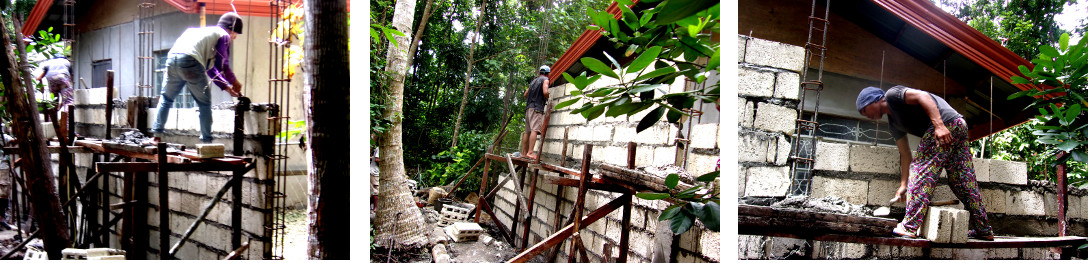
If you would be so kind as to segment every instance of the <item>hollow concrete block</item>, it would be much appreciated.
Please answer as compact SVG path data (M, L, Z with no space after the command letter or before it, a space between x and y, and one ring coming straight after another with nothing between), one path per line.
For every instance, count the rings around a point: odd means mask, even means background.
M944 208L934 207L935 208L930 208L926 216L921 229L921 236L926 239L938 243L949 243L951 239L954 221L950 210Z

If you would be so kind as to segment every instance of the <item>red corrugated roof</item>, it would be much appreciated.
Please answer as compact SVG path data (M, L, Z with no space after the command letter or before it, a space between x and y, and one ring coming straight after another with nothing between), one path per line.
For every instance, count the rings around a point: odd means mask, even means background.
M557 80L562 79L562 73L568 69L582 57L587 50L594 46L597 41L601 36L601 30L590 30L586 29L581 35L560 57L551 67L553 74L549 74L549 83L556 83ZM614 0L611 5L605 10L615 18L619 18L622 12L618 5ZM638 3L638 0L635 0L634 3Z
M36 29L50 8L53 4L54 0L38 0L31 12L28 16L26 21L23 26L22 31L23 36L30 36Z

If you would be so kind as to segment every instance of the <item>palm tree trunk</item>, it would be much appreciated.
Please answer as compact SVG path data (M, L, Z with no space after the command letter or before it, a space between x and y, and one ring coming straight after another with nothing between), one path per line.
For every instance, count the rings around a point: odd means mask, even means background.
M350 232L345 230L351 227L350 218L337 213L350 206L350 188L349 159L350 149L347 141L350 137L349 131L341 126L349 121L349 86L336 76L345 76L349 75L348 29L347 6L346 0L331 1L305 1L305 9L309 12L304 17L305 33L309 35L304 45L304 54L307 70L304 70L304 94L311 98L303 100L308 104L305 111L309 125L306 133L311 145L308 149L310 195L309 200L309 244L307 253L310 259L350 259Z
M467 103L471 77L474 61L474 53L477 43L477 39L483 38L479 28L483 23L484 13L486 6L486 0L484 0L481 6L480 17L476 19L476 25L473 38L473 42L467 62L468 63L467 68L466 76L463 89L463 95L457 119L455 124L451 147L456 147L458 141L459 129L462 122L464 109Z
M380 185L375 220L371 223L375 231L374 239L379 246L391 247L395 244L397 248L410 247L420 247L426 243L425 233L431 229L419 226L425 225L422 214L416 206L407 183L403 160L402 125L403 92L407 63L409 38L397 35L394 39L398 46L389 45L386 72L390 75L391 83L388 90L389 104L383 112L383 118L392 121L389 130L381 135L379 144L380 152ZM398 31L409 32L412 23L416 0L400 0L396 2L392 25Z

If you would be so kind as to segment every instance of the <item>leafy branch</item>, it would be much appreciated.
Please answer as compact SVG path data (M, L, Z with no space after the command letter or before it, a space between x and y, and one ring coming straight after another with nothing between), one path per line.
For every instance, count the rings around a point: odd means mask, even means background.
M1082 38L1076 45L1069 45L1069 34L1062 34L1057 47L1046 45L1039 46L1040 53L1031 62L1035 65L1030 71L1026 65L1020 65L1019 70L1026 77L1011 76L1012 84L1024 84L1043 85L1053 87L1048 89L1031 89L1018 92L1007 97L1010 100L1025 96L1035 97L1035 101L1027 107L1037 109L1040 113L1035 117L1042 123L1032 127L1036 142L1047 146L1053 153L1066 152L1070 154L1056 160L1051 166L1064 163L1070 158L1078 162L1088 162L1088 155L1085 151L1085 146L1088 142L1088 118L1081 118L1088 103L1085 99L1088 83L1088 38Z
M657 220L661 221L670 220L670 229L677 235L684 233L693 225L696 219L702 222L709 230L717 232L720 228L720 206L718 202L720 195L719 189L710 187L710 183L715 181L719 177L720 171L715 171L699 176L696 180L700 184L673 194L669 193L677 187L680 177L676 174L669 174L666 178L665 183L670 192L661 193L651 192L636 193L637 197L647 200L665 200L673 203L661 213Z
M630 0L623 0L618 2L622 13L619 20L609 13L590 9L586 12L594 24L587 27L591 30L600 30L601 35L609 38L617 50L624 50L623 55L629 57L638 54L628 65L622 66L610 53L602 52L608 63L592 57L586 57L579 59L583 66L597 74L589 78L585 72L576 77L564 72L562 76L576 88L569 93L575 98L556 104L556 109L563 109L581 101L581 106L571 111L572 114L580 114L589 121L603 115L607 117L628 116L653 108L636 126L636 131L640 132L648 128L665 116L670 123L678 123L682 116L690 116L696 101L707 103L716 103L720 93L718 83L689 91L669 93L669 88L679 76L684 76L698 84L705 82L710 72L720 70L720 45L711 40L705 30L718 31L719 23L719 3L711 1L665 1L650 9L643 10L641 16L633 13ZM621 84L590 88L602 75L618 80ZM707 59L706 66L697 62ZM650 3L659 1L643 1Z

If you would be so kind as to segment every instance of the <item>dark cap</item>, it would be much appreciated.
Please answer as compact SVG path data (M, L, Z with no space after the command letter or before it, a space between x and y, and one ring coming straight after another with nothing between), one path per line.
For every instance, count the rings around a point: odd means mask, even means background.
M229 12L222 15L219 20L217 24L218 26L223 28L227 30L230 30L238 34L242 34L243 24L242 20L238 14L233 12Z

